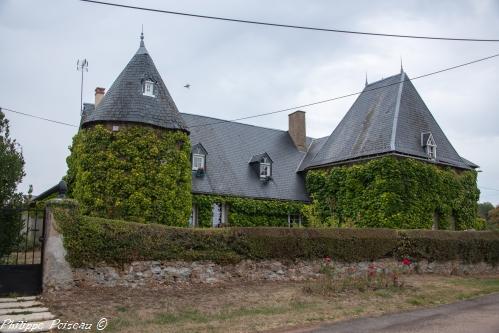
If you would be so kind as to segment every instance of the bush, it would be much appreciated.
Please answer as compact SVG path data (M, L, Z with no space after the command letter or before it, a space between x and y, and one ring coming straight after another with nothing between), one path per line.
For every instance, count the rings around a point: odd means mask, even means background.
M74 267L82 267L100 264L117 265L143 260L183 260L187 261L210 260L220 263L234 263L244 259L276 259L280 260L313 259L328 257L347 262L374 260L386 257L424 259L431 261L460 260L467 262L477 262L484 261L495 265L499 260L499 233L489 232L478 232L424 231L416 230L398 231L390 229L328 229L248 228L194 229L169 227L155 224L145 224L83 216L58 208L54 208L59 227L64 236L64 243L68 253L68 259Z

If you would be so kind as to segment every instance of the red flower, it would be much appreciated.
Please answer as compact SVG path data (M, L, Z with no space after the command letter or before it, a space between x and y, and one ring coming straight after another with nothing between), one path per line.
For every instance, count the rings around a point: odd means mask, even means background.
M324 256L324 261L328 263L331 262L331 257L327 256L325 258Z
M412 263L410 259L406 258L405 257L402 261L402 264L408 266Z

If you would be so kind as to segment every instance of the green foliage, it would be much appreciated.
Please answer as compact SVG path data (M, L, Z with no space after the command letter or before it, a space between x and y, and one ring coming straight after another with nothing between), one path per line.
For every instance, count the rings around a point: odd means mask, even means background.
M227 196L205 195L193 195L193 202L198 206L198 216L199 226L204 227L212 227L212 205L215 203L224 203L230 206L228 217L228 222L230 226L248 227L261 226L267 226L280 227L288 226L288 214L300 214L306 203L291 201L263 200Z
M488 227L493 230L499 230L499 206L497 206L497 207L488 212Z
M0 110L0 208L12 204L12 201L18 201L21 199L20 194L15 193L17 186L21 181L24 175L24 161L19 144L15 140L10 138L9 121L5 117L4 113Z
M99 125L88 129L83 129L74 137L70 155L67 160L68 166L67 182L70 196L78 200L84 213L88 215L111 218L125 218L133 221L158 223L176 226L186 226L191 208L191 178L189 137L182 131L163 131L141 126L124 126L117 132L110 131Z
M10 254L20 242L22 238L20 231L22 227L21 212L19 209L9 208L2 208L0 211L0 259L5 255Z
M434 214L439 216L439 229L449 228L451 216L455 218L457 230L471 229L475 224L479 191L476 184L476 171L458 172L451 168L445 168L408 158L382 157L365 163L348 166L335 167L328 170L308 171L306 183L313 202L306 211L311 226L362 227L374 227L412 229L428 229L432 227Z
M10 138L9 121L5 117L4 113L0 110L0 257L11 252L12 248L19 243L20 237L19 233L21 220L20 213L16 208L20 207L23 203L24 198L21 194L16 192L17 187L24 175L24 161L19 144L14 139Z
M388 257L422 259L433 261L460 259L466 262L475 262L484 261L495 264L499 261L499 233L490 232L479 232L423 231L415 230L399 231L391 229L365 229L259 228L231 228L209 229L180 228L154 224L145 224L83 216L78 214L74 210L53 207L58 226L64 237L64 244L68 254L67 258L74 267L85 267L104 263L110 265L119 265L139 260L210 260L220 263L234 263L244 259L276 259L283 260L328 258L349 262L372 260Z
M478 203L478 215L482 218L486 220L488 220L488 214L492 209L493 211L494 207L492 203L488 202L483 202L485 203Z

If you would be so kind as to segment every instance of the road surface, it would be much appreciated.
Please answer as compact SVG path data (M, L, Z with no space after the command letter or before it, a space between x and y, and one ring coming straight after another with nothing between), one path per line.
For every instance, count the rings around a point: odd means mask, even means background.
M328 324L308 330L303 330L300 332L321 333L499 333L499 293L495 293L487 296L432 308L382 316L374 318L364 318L333 324Z

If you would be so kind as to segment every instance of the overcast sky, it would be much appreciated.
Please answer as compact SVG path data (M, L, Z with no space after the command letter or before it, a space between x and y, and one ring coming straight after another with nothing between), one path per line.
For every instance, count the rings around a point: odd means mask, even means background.
M361 90L367 75L370 82L399 73L401 57L409 78L499 52L499 43L476 43L416 40L360 36L267 27L197 19L104 6L69 0L0 0L0 106L77 125L80 113L80 73L76 71L76 59L87 58L90 70L85 74L84 101L93 103L95 86L109 87L137 50L142 23L144 28L146 46L180 111L228 119L266 112L308 103ZM491 0L455 1L403 1L240 0L152 0L136 1L112 0L117 2L167 10L309 26L390 33L499 39L499 2ZM417 89L458 153L482 167L479 176L480 200L499 204L499 58L413 82ZM27 174L19 190L26 192L29 184L33 184L36 195L58 182L65 173L68 148L77 129L5 112L11 124L11 133L22 146ZM307 114L307 135L316 138L329 135L354 102L354 97L303 109ZM246 123L287 130L287 112L249 120ZM182 87L191 83L190 90Z

